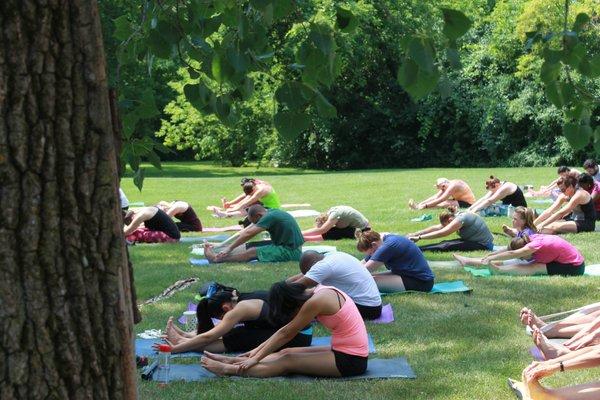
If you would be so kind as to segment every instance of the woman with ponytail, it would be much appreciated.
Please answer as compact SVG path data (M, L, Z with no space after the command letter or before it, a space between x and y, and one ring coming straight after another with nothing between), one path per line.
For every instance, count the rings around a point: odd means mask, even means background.
M284 281L273 284L268 300L271 305L270 319L276 324L286 324L266 341L255 349L239 357L225 357L205 352L201 361L203 366L217 375L239 375L255 377L267 377L296 374L325 377L343 377L361 375L366 371L369 351L367 331L361 315L351 298L343 292L333 287L319 285L313 290L307 290L305 286L297 283L288 283ZM315 318L332 333L331 346L289 348L277 351L284 346L305 326Z
M381 235L377 232L356 230L357 250L367 255L363 261L364 266L371 272L380 292L396 292L410 290L428 292L432 289L434 282L434 275L420 249L410 240L406 237L392 234ZM383 266L387 268L388 272L374 273Z
M269 318L270 309L268 299L268 291L257 291L249 293L240 293L235 289L219 285L217 292L203 298L197 306L197 316L198 324L196 333L182 331L173 322L173 317L169 318L167 325L167 339L172 345L172 352L177 353L190 351L233 352L242 352L250 350L258 346L274 334L283 324L274 324ZM308 328L301 331L283 346L285 347L310 346L312 339L312 330L309 323ZM220 323L214 325L212 318L221 319Z
M502 205L511 205L514 207L527 207L527 203L523 193L519 186L514 183L506 181L500 181L497 177L491 176L486 182L486 187L487 193L473 204L468 210L475 213L492 205L498 201L502 201Z
M449 206L448 210L439 215L440 224L432 226L417 232L409 234L408 238L414 242L424 239L434 239L448 236L456 232L460 239L446 240L441 242L419 247L423 251L460 251L483 250L493 250L493 237L489 229L482 218L477 214L469 212L457 212L455 208Z

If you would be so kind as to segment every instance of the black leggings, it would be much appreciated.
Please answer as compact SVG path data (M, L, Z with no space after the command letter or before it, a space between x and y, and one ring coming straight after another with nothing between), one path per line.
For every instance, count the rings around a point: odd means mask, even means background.
M488 247L480 243L471 241L467 241L460 239L456 239L454 240L447 240L437 243L428 245L420 246L421 251L436 251L440 252L455 251L461 251L484 250L490 250Z
M245 352L253 349L260 345L271 337L279 329L264 329L248 328L244 326L239 326L234 328L222 337L223 343L228 352ZM309 335L298 333L293 339L285 344L281 349L291 347L310 347L312 340L312 335Z
M381 315L382 310L382 306L381 304L377 306L366 306L356 303L356 305L360 314L364 320L371 320L379 318Z
M546 264L547 271L548 275L574 276L579 276L584 275L585 271L585 263L581 263L580 265L566 264L561 263L557 262L551 262Z
M355 228L348 226L349 227L341 228L333 227L328 231L322 235L325 240L338 240L347 238L351 239L355 239Z

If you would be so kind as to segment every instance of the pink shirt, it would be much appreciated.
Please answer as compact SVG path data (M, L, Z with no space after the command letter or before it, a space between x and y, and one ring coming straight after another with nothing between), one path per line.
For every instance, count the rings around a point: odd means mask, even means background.
M317 285L315 293L325 289L334 289L345 301L339 311L332 315L319 315L316 319L330 331L332 335L331 345L332 349L346 354L367 357L369 353L368 342L368 337L365 324L355 304L348 295L341 291L330 286Z
M531 242L526 245L526 247L535 251L532 257L535 262L546 264L553 262L558 262L564 264L571 264L578 266L584 262L584 258L578 250L571 244L560 236L554 235L537 234L530 236Z

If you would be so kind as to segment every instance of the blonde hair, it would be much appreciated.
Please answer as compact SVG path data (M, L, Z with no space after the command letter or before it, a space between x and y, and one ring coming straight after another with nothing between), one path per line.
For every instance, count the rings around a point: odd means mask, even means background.
M444 224L448 222L450 218L454 218L457 212L457 208L454 206L448 206L445 212L440 213L439 218L440 223Z
M325 223L329 217L330 216L326 213L322 213L315 218L315 223L317 227L320 227L325 224Z
M520 206L516 208L515 208L514 212L515 214L519 214L524 221L525 221L524 227L522 228L528 228L532 231L536 233L538 232L538 231L534 223L535 218L535 214L533 209L528 208L526 207Z
M372 247L373 243L377 242L381 240L381 236L379 233L372 230L368 230L356 229L355 232L355 236L357 240L357 250L361 252L366 251Z

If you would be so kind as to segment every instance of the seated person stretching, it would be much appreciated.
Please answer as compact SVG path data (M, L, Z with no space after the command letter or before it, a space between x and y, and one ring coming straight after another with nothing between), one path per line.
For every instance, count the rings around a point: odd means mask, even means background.
M409 202L409 207L418 210L426 208L445 208L449 207L464 208L469 208L475 203L476 199L471 189L467 183L459 179L450 180L443 178L438 178L435 186L438 190L437 193L425 200L424 200L417 204L411 199Z
M345 238L354 239L356 229L366 230L369 229L369 221L360 212L353 208L348 206L336 206L329 209L327 213L323 213L315 218L315 227L307 230L301 231L306 241L332 240L337 240Z

